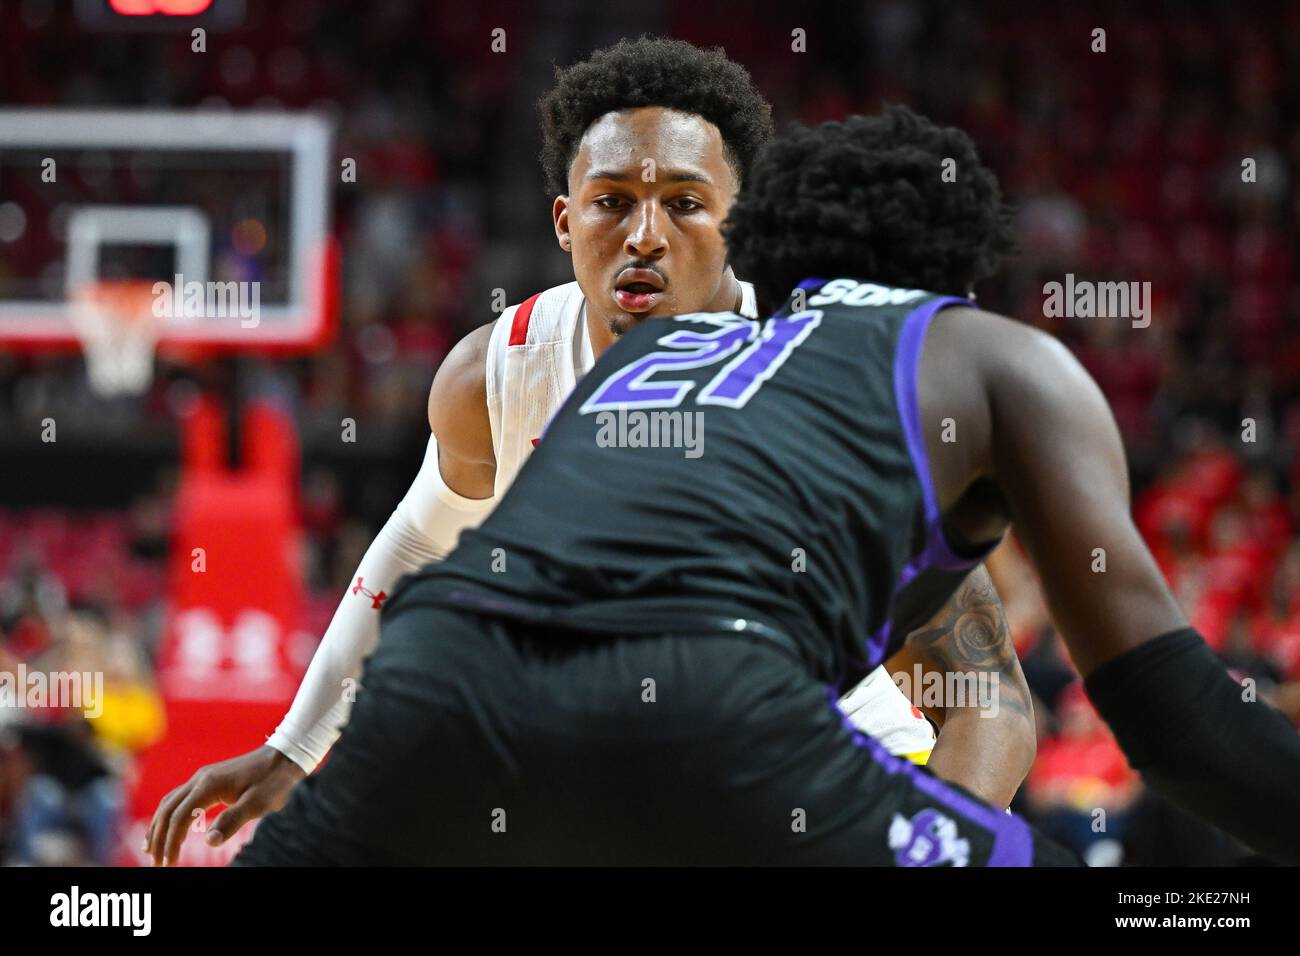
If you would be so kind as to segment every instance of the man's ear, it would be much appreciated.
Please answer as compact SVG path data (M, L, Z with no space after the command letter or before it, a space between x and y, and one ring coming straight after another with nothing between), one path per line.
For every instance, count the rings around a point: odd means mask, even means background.
M571 252L571 239L569 228L567 211L568 203L568 196L560 195L555 198L553 205L553 219L556 238L561 248L567 252Z

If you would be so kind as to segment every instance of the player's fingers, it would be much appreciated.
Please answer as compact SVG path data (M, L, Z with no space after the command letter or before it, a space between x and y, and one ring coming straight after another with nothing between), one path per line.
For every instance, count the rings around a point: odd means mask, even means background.
M153 836L159 816L163 811L163 807L174 791L171 791L160 800L146 827L146 830L142 840L141 851L148 855L151 851Z
M193 788L190 792L173 810L167 824L163 849L163 866L175 865L179 855L181 845L198 815L218 801L207 788L201 786Z
M183 800L193 784L193 779L169 792L160 802L146 832L144 851L154 859L154 865L160 864L163 844L171 814L176 805Z
M233 804L220 813L208 830L206 837L207 843L212 846L219 846L240 830L246 823L263 815L273 809L257 788L250 788Z

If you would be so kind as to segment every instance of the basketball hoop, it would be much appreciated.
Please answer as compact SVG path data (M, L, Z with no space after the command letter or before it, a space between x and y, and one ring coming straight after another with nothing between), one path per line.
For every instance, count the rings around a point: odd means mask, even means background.
M101 280L87 283L77 290L70 311L77 336L82 343L90 387L104 397L143 394L152 382L154 354L165 320L154 314L153 282L146 280Z

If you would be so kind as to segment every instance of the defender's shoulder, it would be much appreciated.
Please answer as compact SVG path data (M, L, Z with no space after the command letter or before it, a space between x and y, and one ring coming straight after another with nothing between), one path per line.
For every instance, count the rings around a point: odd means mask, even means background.
M1052 335L1025 323L994 313L968 306L949 306L935 315L930 333L931 340L946 351L951 351L990 374L1017 379L1028 377L1039 380L1057 373L1066 365L1073 366L1077 362L1067 347Z
M1069 348L1057 338L1026 323L975 308L956 306L941 311L934 319L927 353L933 346L933 368L937 374L936 381L949 383L938 387L940 391L949 387L970 397L969 390L977 387L994 416L1005 422L1035 420L1051 413L1068 418L1084 413L1099 414L1105 403L1095 382Z
M491 458L491 436L487 405L487 358L490 342L496 323L492 322L475 329L457 343L442 362L431 385L428 402L428 417L430 426L440 445L474 458L483 458L484 449Z

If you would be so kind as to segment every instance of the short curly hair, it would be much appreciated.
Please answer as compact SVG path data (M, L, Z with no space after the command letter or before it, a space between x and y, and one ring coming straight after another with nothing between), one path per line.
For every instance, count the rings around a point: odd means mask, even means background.
M659 106L703 117L720 129L725 157L742 184L750 161L772 137L771 107L757 89L746 69L728 58L722 48L703 49L681 40L643 37L600 49L583 61L555 71L555 85L539 102L543 144L541 158L546 188L551 195L568 193L568 172L584 135L593 122L608 112L648 106Z
M722 227L735 273L754 282L763 304L779 305L799 282L808 277L858 276L891 285L965 296L976 281L994 272L1002 255L1015 250L1008 208L1004 206L995 174L981 163L970 136L955 127L942 127L904 107L892 106L872 117L856 116L810 128L794 124L755 158L749 177ZM947 168L956 175L951 182L943 174Z

